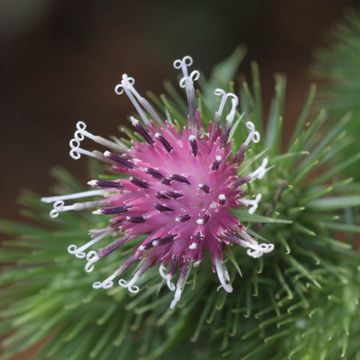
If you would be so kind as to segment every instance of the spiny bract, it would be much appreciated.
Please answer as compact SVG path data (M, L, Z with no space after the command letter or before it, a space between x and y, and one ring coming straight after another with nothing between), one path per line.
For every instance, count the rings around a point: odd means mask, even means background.
M170 120L163 120L150 103L134 89L135 80L124 73L120 83L114 88L117 94L125 93L133 104L141 120L131 117L132 126L144 141L133 141L130 148L120 141L114 142L92 134L86 130L85 122L78 122L74 137L70 142L70 156L78 160L84 154L109 164L116 174L124 174L128 177L89 181L89 185L99 189L68 195L43 198L43 202L52 202L54 207L49 216L56 217L63 211L99 208L92 213L112 216L107 227L90 231L92 239L83 246L69 245L68 252L79 258L86 258L85 271L93 272L94 264L126 243L136 240L145 234L144 240L135 244L133 254L109 277L92 285L95 289L112 287L115 279L137 261L138 265L131 280L119 279L118 284L133 293L140 291L136 282L149 267L158 264L160 275L175 294L170 306L174 308L180 298L191 268L199 265L203 259L205 248L210 252L213 265L223 289L228 292L232 292L229 275L224 263L224 248L231 243L245 247L249 256L256 258L273 250L273 244L259 243L247 233L246 229L229 209L248 206L250 215L255 212L261 197L260 193L253 199L244 199L242 186L254 180L262 178L268 169L268 159L264 158L260 166L255 171L239 178L237 168L241 166L250 143L260 141L260 135L251 121L245 121L249 133L243 144L234 151L231 135L244 116L237 114L238 97L221 89L215 89L214 94L220 97L219 107L209 125L205 129L195 99L194 82L201 75L196 70L188 73L193 59L187 56L174 62L174 67L181 70L183 76L178 84L185 89L188 105L188 124L182 129ZM103 153L81 149L81 143L86 137L109 149ZM98 251L86 250L108 237L116 237L115 241ZM70 204L64 204L65 200L102 196L104 199ZM222 118L227 104L230 109L222 125ZM178 273L176 286L171 279Z

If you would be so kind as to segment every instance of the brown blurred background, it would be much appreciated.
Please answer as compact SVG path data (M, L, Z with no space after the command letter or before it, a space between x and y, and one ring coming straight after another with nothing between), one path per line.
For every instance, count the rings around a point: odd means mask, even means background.
M148 0L128 1L0 0L0 77L1 81L0 94L0 163L1 169L0 186L1 196L0 217L14 218L18 217L16 199L20 189L29 188L44 195L48 194L53 181L48 175L48 169L55 164L65 166L82 179L87 161L73 161L68 155L68 141L72 136L76 120L86 120L91 131L107 136L115 132L119 123L125 121L131 107L126 98L114 96L113 88L123 72L133 75L141 92L150 89L157 93L163 91L162 83L165 78L176 79L171 61L180 56L191 54L195 61L195 66L208 74L212 66L227 56L240 44L247 44L248 55L240 71L249 74L249 61L255 59L259 62L267 107L272 91L274 71L288 73L288 92L285 122L290 127L302 105L311 79L309 70L312 63L314 49L321 45L329 28L339 19L348 7L358 7L360 1L342 0L260 0L214 1L208 0L152 1Z

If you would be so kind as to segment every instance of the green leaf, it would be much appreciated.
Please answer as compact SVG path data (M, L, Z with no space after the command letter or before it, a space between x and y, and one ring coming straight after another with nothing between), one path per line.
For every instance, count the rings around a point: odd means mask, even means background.
M301 132L303 129L307 120L308 120L310 112L314 99L316 92L316 84L312 84L307 98L301 113L298 119L295 124L296 124L291 139L289 143L289 147L295 140L295 139L299 137Z
M324 223L324 224L327 228L342 231L351 232L360 233L360 226L355 225L351 224L341 223L331 222L333 223Z
M341 196L337 197L332 197L321 199L317 199L312 201L308 203L308 207L313 209L320 210L324 210L328 211L347 208L360 206L360 196Z
M231 210L234 215L238 217L241 222L247 222L266 223L270 223L287 224L291 224L292 222L291 220L281 219L273 217L269 217L256 214L249 214L247 210L237 209L233 209Z
M269 116L268 123L265 140L265 145L270 148L270 152L273 154L277 154L279 151L282 129L282 117L284 104L286 84L286 80L284 76L278 74L275 79L275 97L272 102Z

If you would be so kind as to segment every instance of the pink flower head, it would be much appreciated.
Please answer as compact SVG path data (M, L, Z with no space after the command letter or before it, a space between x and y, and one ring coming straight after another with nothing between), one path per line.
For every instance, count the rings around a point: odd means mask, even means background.
M92 213L110 217L108 226L104 229L91 231L92 239L83 246L69 245L68 252L86 260L85 271L91 272L97 262L125 244L135 242L133 254L109 277L92 285L96 289L106 289L114 286L114 280L124 274L133 263L139 264L131 280L119 279L118 284L133 293L139 292L137 281L149 267L157 265L161 276L166 282L169 289L175 292L171 308L179 301L188 276L192 268L200 265L206 252L210 253L212 262L222 288L228 292L232 292L229 275L224 263L224 248L231 243L247 248L247 254L255 258L273 250L273 244L260 244L250 236L237 217L232 214L230 209L248 206L250 215L254 213L262 196L258 193L254 199L245 199L241 187L252 180L261 179L267 171L268 158L264 159L258 169L244 177L237 177L238 169L244 160L246 151L251 142L259 142L260 136L252 122L245 122L250 134L233 156L230 134L235 117L239 117L236 111L238 100L236 95L216 88L215 94L221 97L219 108L207 128L203 128L201 114L197 109L193 82L199 78L199 71L187 71L193 60L188 56L174 62L174 68L182 70L181 87L185 88L189 110L187 124L182 130L169 120L164 120L155 110L150 103L134 89L135 80L124 74L120 83L114 88L117 94L125 93L133 104L141 120L130 117L135 131L143 141L133 141L129 149L122 141L111 141L87 132L85 123L78 122L74 138L70 142L70 154L75 160L85 154L109 164L114 172L122 175L111 180L91 180L88 184L98 189L75 194L43 198L43 201L53 203L52 218L65 211L99 208ZM81 149L81 143L86 137L109 149L103 153ZM91 247L111 236L118 238L100 250L87 250ZM65 200L100 196L104 199L64 205ZM221 120L225 106L230 99L230 111L223 126ZM145 235L140 244L135 240ZM172 282L177 276L177 283Z

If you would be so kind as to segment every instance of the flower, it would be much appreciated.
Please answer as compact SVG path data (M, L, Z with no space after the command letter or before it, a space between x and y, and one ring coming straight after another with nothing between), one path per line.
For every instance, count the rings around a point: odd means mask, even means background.
M215 89L215 95L220 97L219 107L207 128L203 128L201 112L197 109L194 82L201 76L196 70L189 73L189 68L192 64L192 57L186 56L174 62L174 67L181 70L183 75L179 83L181 88L185 88L188 106L187 125L182 129L176 124L161 117L147 100L136 91L134 79L123 73L121 82L115 88L116 95L125 93L133 104L140 118L130 117L135 131L144 141L132 141L130 148L123 141L111 141L88 132L85 122L78 122L74 136L70 143L70 156L78 160L83 154L97 159L111 166L114 173L123 175L110 180L92 180L87 183L97 189L68 195L42 198L44 202L54 203L49 216L56 218L61 212L97 208L92 214L111 216L108 226L100 230L90 230L91 240L80 247L74 244L68 247L69 253L86 260L85 271L92 272L97 262L127 243L133 242L141 236L146 236L134 249L132 255L112 274L104 280L93 283L93 289L106 289L113 286L114 280L126 272L136 262L138 266L130 280L119 279L117 284L135 294L140 290L136 283L148 268L158 265L160 274L175 297L169 306L173 309L179 301L191 269L200 265L207 250L210 254L213 266L217 274L221 288L228 292L232 292L229 275L224 263L224 248L232 243L247 248L247 255L256 258L273 250L274 244L259 243L250 235L240 221L230 210L235 208L248 207L250 215L255 212L261 199L260 193L253 199L244 199L243 185L263 177L267 171L268 159L264 158L260 166L246 176L238 177L238 171L245 159L245 153L252 142L260 141L260 135L251 121L246 122L249 133L244 143L234 152L230 134L236 116L240 122L242 117L237 114L238 97L221 89ZM103 153L82 148L81 143L86 137L109 149ZM97 251L88 249L110 237L118 237L115 241ZM99 196L103 199L64 204L68 200ZM230 109L223 126L222 119L227 102ZM176 286L172 280L178 275Z

